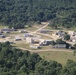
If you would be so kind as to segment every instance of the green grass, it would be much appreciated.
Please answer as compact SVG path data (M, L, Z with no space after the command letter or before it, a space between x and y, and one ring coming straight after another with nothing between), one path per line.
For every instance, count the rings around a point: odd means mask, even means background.
M72 28L69 29L75 31L76 31L76 27L72 27Z
M13 44L11 45L19 48L31 49L29 47L29 43L28 45L25 41L16 41L15 44Z
M34 31L44 26L40 24L35 24L30 27L24 28L29 31Z
M39 34L37 35L41 36L42 39L51 39L53 38L43 35Z
M0 25L0 29L7 27L9 26L6 26Z
M68 29L66 28L60 27L57 29L53 29L49 26L48 26L43 29L55 30L63 30L68 31L73 30L71 31L76 31L76 27L72 27Z
M42 52L38 53L41 57L49 61L52 60L54 60L60 63L64 66L66 63L68 59L76 61L76 54L75 56L73 52L66 52L54 51L55 52L51 51L49 52Z

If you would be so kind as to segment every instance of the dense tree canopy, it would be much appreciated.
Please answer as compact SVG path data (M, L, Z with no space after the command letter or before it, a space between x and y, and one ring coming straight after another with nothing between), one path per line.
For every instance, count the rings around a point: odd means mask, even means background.
M17 49L11 46L9 42L5 42L7 43L0 43L0 75L76 75L76 62L72 61L73 60L68 60L67 65L63 68L61 64L56 62L57 61L47 61L41 58L38 54L34 53L30 53L29 51L23 51L19 49Z
M68 27L66 28L73 26L71 27L76 26L76 0L0 0L0 23L4 25L8 25L9 27L13 27L12 26L16 28L22 28L28 23L32 21L36 22L37 21L46 21L52 19L52 24L54 25Z

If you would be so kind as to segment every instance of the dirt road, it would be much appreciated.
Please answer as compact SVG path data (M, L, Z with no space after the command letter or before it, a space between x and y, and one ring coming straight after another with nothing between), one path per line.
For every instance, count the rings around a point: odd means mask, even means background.
M45 23L47 24L45 25L33 32L31 33L36 33L44 28L48 26L49 23Z
M61 49L63 50L58 49L60 50L56 49L50 49L42 50L44 49L38 50L30 50L23 48L18 47L20 48L18 49L24 50L28 50L28 51L37 53L42 52L46 52L50 51L48 52L53 51L57 51L62 52L60 51L65 52L73 52L73 50L70 50L66 49L68 50Z
M41 52L54 51L58 51L69 52L73 52L73 50L70 50L66 49L68 50L62 49L57 50L59 49L50 49L42 50L44 49L38 50L31 50L23 48L19 48L23 50L27 50L31 52L36 52L37 53ZM33 32L29 32L32 33L37 34L35 33L42 35L44 35L46 38L46 36L50 37L54 40L58 39L57 38L53 36L48 34L39 33L37 32L48 26L49 23L45 23L47 24Z

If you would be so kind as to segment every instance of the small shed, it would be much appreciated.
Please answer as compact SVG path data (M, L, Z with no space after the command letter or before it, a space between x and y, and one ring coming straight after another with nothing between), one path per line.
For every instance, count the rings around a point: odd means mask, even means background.
M27 33L28 34L24 34L24 37L28 37L31 36Z
M19 33L27 33L27 31L25 30L19 30Z
M3 33L2 29L1 31L0 29L0 33Z
M22 39L18 36L16 37L15 37L14 41L20 41Z
M4 38L6 37L2 34L1 36L0 34L0 38Z
M30 48L35 49L39 49L41 47L38 45L30 45Z
M41 30L40 33L46 33L51 32L51 30Z
M15 38L14 41L20 41L22 39L20 38Z

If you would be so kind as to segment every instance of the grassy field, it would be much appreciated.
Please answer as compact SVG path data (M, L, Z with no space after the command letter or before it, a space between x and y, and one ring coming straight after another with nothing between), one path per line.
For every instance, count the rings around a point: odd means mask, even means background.
M30 27L24 28L29 31L34 31L43 26L41 25L33 25Z
M76 54L75 56L73 52L66 52L54 51L55 52L52 51L50 52L40 52L39 55L43 58L49 61L52 60L54 60L60 63L64 66L66 63L68 59L70 59L76 61Z
M70 59L76 61L76 54L75 56L73 52L67 52L55 51L51 51L49 52L40 52L39 55L43 58L49 61L52 60L54 60L60 63L64 66L66 63L68 59ZM12 46L19 47L27 49L31 49L30 48L29 46L31 46L24 41L18 41L16 42L14 43L16 44L12 44ZM14 39L14 37L18 35L22 37L20 38L23 38L23 34L18 32L19 31L13 32L12 32L9 34L3 34L9 37L12 37L8 40L13 41ZM36 30L41 27L43 26L41 25L34 25L31 27L25 28L26 30L31 31L31 32ZM43 47L40 49L39 50L43 49L41 50L50 49L52 50L51 46L44 46L46 47ZM49 39L53 39L50 37L48 37L40 34L38 35L42 37L40 38ZM52 30L52 28L48 26L45 28L43 29L48 29ZM0 29L5 28L5 26L0 26ZM75 28L71 28L70 30L76 30L76 26ZM50 35L53 33L48 33ZM66 30L65 28L64 30ZM5 40L4 38L3 40ZM62 30L63 30L63 29L62 28ZM67 29L67 31L68 31L68 30Z
M39 34L37 35L41 36L42 39L51 39L53 38L43 35Z
M71 31L76 31L76 27L72 27L68 29L66 28L60 27L57 29L53 29L49 26L48 26L43 29L55 30L62 30L69 31L73 30Z
M11 45L14 46L18 48L22 48L29 49L31 48L28 46L31 46L24 41L16 41L14 42L16 43Z
M7 27L9 26L4 26L0 24L0 29Z

